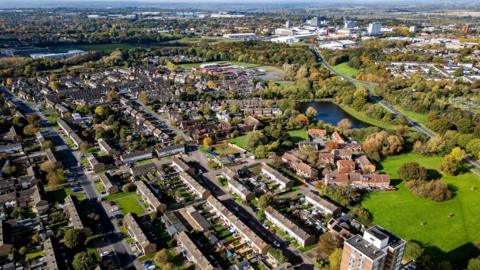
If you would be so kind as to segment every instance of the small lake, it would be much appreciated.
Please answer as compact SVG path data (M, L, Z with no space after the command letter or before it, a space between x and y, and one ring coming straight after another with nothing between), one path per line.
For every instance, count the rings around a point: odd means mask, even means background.
M352 128L364 128L369 126L369 125L353 117L344 111L338 106L334 102L323 101L319 102L314 101L308 102L300 104L300 111L304 113L306 112L307 108L312 107L317 111L317 115L315 118L317 121L320 120L333 125L337 125L338 122L343 119L346 118L350 120L352 124Z

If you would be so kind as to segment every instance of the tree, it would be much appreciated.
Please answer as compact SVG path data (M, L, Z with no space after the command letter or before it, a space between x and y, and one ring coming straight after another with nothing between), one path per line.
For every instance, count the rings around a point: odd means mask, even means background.
M351 214L364 225L368 225L372 223L373 219L369 211L359 206L358 206L351 208L350 214Z
M258 207L263 209L270 205L273 201L273 196L270 194L263 194L263 195L259 197L258 202Z
M217 87L215 83L216 82L214 82L210 80L207 82L207 84L208 88L213 89L215 89Z
M396 135L390 135L384 131L379 131L381 132L374 133L368 136L362 144L362 146L366 153L373 157L376 155L385 156L395 154L400 152L403 148L403 138Z
M317 249L318 249L318 253L321 257L324 254L328 256L330 256L335 250L335 249L340 247L341 243L340 239L330 232L326 232L320 236Z
M318 113L316 109L312 107L308 107L306 111L307 118L308 116L311 119L315 117L315 115L316 117Z
M43 171L48 173L48 172L56 170L58 167L59 166L55 163L50 161L46 161L44 162L40 165L40 169Z
M95 254L91 253L83 252L78 252L74 257L72 263L74 270L94 270L97 266L97 262Z
M464 150L459 147L456 147L452 149L451 153L444 157L444 159L439 169L443 172L449 175L456 175L458 174L463 160L466 156L466 154Z
M480 257L476 257L478 258L471 259L469 260L467 270L480 270Z
M101 117L103 117L105 114L105 107L101 105L99 107L98 105L95 109L95 114Z
M203 146L206 147L210 147L213 143L213 142L212 138L207 136L207 138L206 136L203 140Z
M342 256L343 250L340 248L336 248L329 257L329 261L330 269L333 270L338 270L340 267Z
M137 95L137 99L142 103L146 105L149 103L149 97L147 93L148 92L142 91Z
M271 248L270 247L269 252L279 263L283 263L287 261L287 259L283 253L283 251L281 249Z
M405 181L416 180L427 180L428 174L428 173L427 169L421 166L416 162L408 162L410 163L405 163L401 165L397 172L400 178L401 179Z
M109 101L109 102L117 99L118 96L116 91L112 89L112 90L107 91L106 94L107 101Z
M265 146L264 145L260 145L255 148L255 156L258 158L266 158L268 153L268 152Z
M33 136L37 133L39 129L38 127L31 124L29 124L25 126L23 130L24 135L29 136Z
M350 129L352 126L352 122L347 118L345 118L341 120L337 123L337 125L342 131L346 131Z
M416 242L412 241L408 241L405 247L404 258L405 260L410 261L415 261L424 253L424 249L421 245Z
M169 257L168 250L166 249L162 249L155 253L153 260L156 266L161 268L164 265L169 262Z
M76 229L70 228L65 231L64 238L63 237L65 246L71 249L76 249L84 245L85 240L85 236L84 231Z

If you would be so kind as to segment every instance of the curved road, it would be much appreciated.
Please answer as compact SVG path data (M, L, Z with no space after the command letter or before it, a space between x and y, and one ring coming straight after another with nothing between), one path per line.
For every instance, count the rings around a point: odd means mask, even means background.
M397 115L401 115L407 119L409 125L424 134L431 138L436 136L437 134L404 114L399 111L392 105L381 98L377 96L373 93L372 88L377 86L380 84L358 80L347 76L337 71L327 62L323 60L320 50L315 46L309 46L309 47L315 55L318 61L329 70L329 71L347 81L354 83L361 84L365 85L369 92L369 97L377 102L388 111L393 114ZM465 161L478 170L480 170L480 164L470 158L466 158ZM471 169L469 169L472 173L480 177L480 173L477 172Z

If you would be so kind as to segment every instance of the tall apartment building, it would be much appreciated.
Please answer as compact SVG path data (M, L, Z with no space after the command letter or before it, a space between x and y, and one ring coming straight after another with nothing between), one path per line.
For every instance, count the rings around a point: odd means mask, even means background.
M345 241L344 246L340 270L399 270L401 267L401 259L402 261L406 241L398 237L379 226L373 226L373 227L365 231L363 235L364 236L356 235Z

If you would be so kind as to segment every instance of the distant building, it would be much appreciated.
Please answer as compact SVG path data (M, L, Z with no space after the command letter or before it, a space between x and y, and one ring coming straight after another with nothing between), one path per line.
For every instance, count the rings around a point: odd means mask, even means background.
M243 40L251 40L256 39L258 38L256 34L254 33L235 33L231 34L224 34L223 37L228 39Z
M64 53L36 53L30 54L30 57L34 59L45 59L56 60L65 59L74 56L79 55L84 53L84 51L80 50L70 50Z
M406 241L398 237L379 226L374 226L364 232L363 237L359 235L354 236L345 241L344 246L340 270L400 270Z
M344 28L347 29L352 29L356 27L357 27L357 21L349 20L348 21L345 17L344 19Z
M368 25L367 31L369 35L374 36L382 34L382 30L381 32L382 27L380 23L376 22L373 22Z
M288 19L285 23L285 28L287 28L287 29L292 27L292 25L290 21Z

